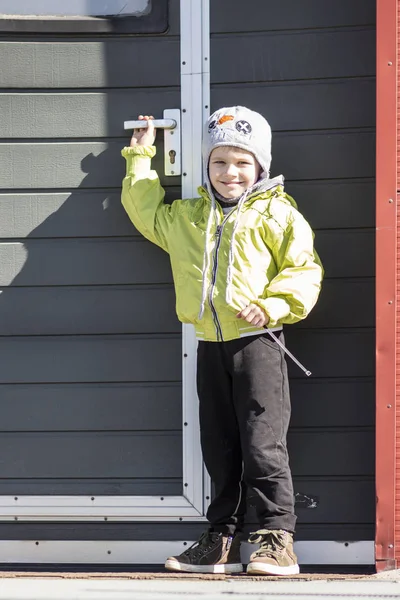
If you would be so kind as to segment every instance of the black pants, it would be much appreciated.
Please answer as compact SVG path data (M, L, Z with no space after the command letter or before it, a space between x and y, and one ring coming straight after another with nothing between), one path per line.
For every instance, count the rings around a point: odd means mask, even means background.
M293 487L287 452L286 438L290 417L290 399L286 364L283 351L267 334L259 336L250 336L226 342L199 342L198 353L197 385L200 404L200 421L202 452L205 464L215 487L215 494L206 516L215 531L231 534L242 529L246 508L246 491L248 485L254 490L257 501L256 508L260 528L281 529L294 532L295 526ZM281 342L284 334L279 334Z

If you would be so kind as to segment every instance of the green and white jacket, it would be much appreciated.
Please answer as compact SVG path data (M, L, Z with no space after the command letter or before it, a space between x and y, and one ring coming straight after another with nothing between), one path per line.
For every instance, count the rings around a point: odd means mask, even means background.
M169 252L176 294L176 313L181 322L194 324L197 338L208 341L226 341L264 331L235 316L250 303L258 304L270 318L268 326L272 331L305 318L316 303L320 291L323 269L313 245L314 235L308 223L298 211L295 201L283 191L283 185L276 185L272 179L270 188L262 192L249 193L228 215L224 215L218 203L213 202L205 187L198 188L200 197L193 199L176 200L170 205L164 203L164 192L156 172L151 169L151 159L155 154L155 146L136 146L122 149L122 155L126 158L127 168L122 190L122 204L136 228L149 240Z

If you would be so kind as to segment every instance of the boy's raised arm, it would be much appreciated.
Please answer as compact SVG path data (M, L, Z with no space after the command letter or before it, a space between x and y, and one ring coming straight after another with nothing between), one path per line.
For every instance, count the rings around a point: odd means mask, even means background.
M129 147L125 147L121 152L126 160L126 175L123 181L121 201L131 221L142 235L168 252L168 234L173 220L178 208L178 204L168 205L164 203L165 192L161 185L156 171L151 169L151 160L157 151L154 145L155 137L155 129L152 122L153 117L139 115L139 119L148 121L148 128L134 130Z

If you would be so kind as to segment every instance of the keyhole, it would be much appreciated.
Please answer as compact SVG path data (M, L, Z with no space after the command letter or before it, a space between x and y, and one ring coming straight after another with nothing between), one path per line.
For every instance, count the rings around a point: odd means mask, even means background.
M172 164L176 163L175 162L176 151L174 150L170 150L169 155L170 159L170 163Z

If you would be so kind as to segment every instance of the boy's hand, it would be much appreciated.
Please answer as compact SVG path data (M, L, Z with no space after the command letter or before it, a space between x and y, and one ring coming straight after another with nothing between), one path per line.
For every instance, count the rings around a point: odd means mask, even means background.
M257 327L263 327L268 324L269 318L260 306L251 303L240 312L236 316L243 319L249 323Z
M139 115L138 118L140 120L145 120L149 122L147 128L139 129L134 129L130 144L131 148L136 145L150 146L154 145L155 138L156 134L154 126L152 120L154 120L154 116L147 116Z

